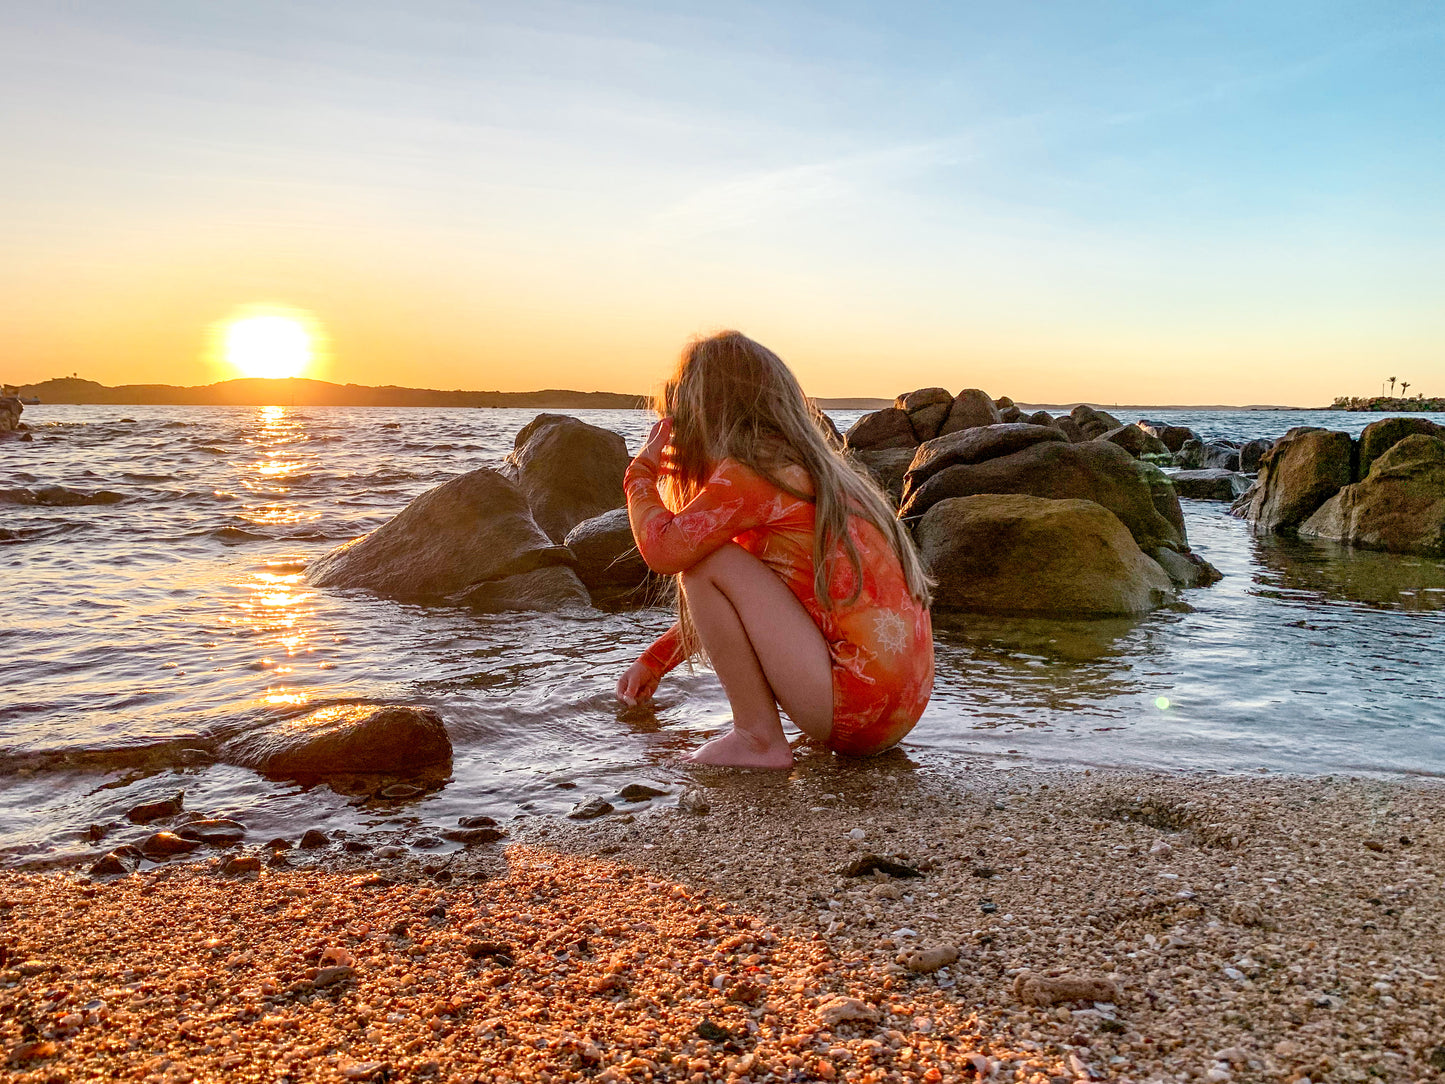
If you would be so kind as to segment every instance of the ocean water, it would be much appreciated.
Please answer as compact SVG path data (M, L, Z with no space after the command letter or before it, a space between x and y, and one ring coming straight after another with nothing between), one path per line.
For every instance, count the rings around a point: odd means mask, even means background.
M266 408L33 406L34 442L0 444L0 491L65 486L109 503L62 506L22 504L0 492L0 864L79 860L97 853L84 829L114 821L126 807L185 788L188 808L240 817L258 840L315 827L374 832L452 825L459 816L551 813L637 778L676 787L692 778L678 757L728 721L727 702L710 672L679 670L663 685L654 708L622 710L612 694L617 675L671 619L668 612L485 615L312 589L301 580L305 563L337 544L380 525L419 493L473 467L498 464L534 410ZM1218 503L1184 502L1191 544L1226 575L1217 586L1187 593L1183 604L1136 620L1054 621L956 616L937 621L938 681L925 717L892 759L924 770L966 771L969 765L1093 765L1191 771L1445 775L1445 699L1438 668L1445 651L1445 562L1253 536ZM450 778L417 801L379 808L328 786L306 787L205 760L200 743L331 702L360 700L432 704L445 718L457 750ZM1377 416L1329 412L1151 411L1211 438L1275 437L1301 423L1358 431ZM639 411L577 411L639 446L651 419Z

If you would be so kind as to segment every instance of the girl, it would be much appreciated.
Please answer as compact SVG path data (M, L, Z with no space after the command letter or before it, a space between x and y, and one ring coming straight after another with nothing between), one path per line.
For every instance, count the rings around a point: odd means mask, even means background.
M732 731L703 745L690 759L699 763L783 769L792 766L792 752L780 723L779 706L805 734L839 753L867 756L891 747L912 729L927 703L933 680L933 643L928 607L928 579L910 539L882 494L842 459L835 430L807 400L794 376L777 354L731 330L690 344L655 407L662 417L627 471L625 482L630 524L642 557L655 572L679 576L679 619L619 679L618 696L629 705L650 697L664 674L701 648L719 676L733 711Z

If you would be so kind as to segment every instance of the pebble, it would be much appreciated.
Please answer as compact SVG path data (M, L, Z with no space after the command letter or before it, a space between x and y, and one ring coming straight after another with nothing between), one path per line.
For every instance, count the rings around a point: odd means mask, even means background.
M504 838L506 833L501 829L493 827L480 827L476 828L461 828L445 830L442 834L444 839L470 846L475 844L492 843Z
M238 876L246 874L259 873L262 867L261 860L257 855L234 856L225 860L220 867L220 872L229 876Z
M318 829L313 828L308 830L302 835L299 845L302 849L316 849L323 848L329 845L331 841L329 836L325 832Z
M604 816L614 811L614 806L603 798L599 797L593 797L576 804L567 815L572 820L589 820Z
M656 797L665 796L671 792L643 783L634 782L626 785L619 790L619 796L627 802L640 802Z
M189 853L202 846L199 840L187 839L168 831L161 831L149 836L139 847L146 858L161 859Z
M678 809L696 816L706 816L710 811L710 804L702 788L695 787L684 790L680 795L678 801Z
M497 820L489 816L481 815L463 817L458 819L458 826L465 829L497 827L499 823Z
M866 839L867 835L866 830L860 827L854 827L847 833L847 837L852 840L861 842Z

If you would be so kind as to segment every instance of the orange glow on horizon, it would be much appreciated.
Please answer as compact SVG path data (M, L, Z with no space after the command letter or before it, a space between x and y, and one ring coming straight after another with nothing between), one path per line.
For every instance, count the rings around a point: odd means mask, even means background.
M282 379L308 375L318 360L324 338L318 321L305 311L276 307L251 307L220 322L213 330L212 352L216 359L244 378Z

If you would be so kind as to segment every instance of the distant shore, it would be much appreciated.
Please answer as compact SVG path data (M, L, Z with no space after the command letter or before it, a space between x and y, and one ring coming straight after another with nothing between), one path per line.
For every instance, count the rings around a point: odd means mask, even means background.
M1340 411L1361 412L1445 412L1445 398L1438 397L1429 399L1417 398L1411 399L1387 396L1373 397L1338 397L1328 409Z

